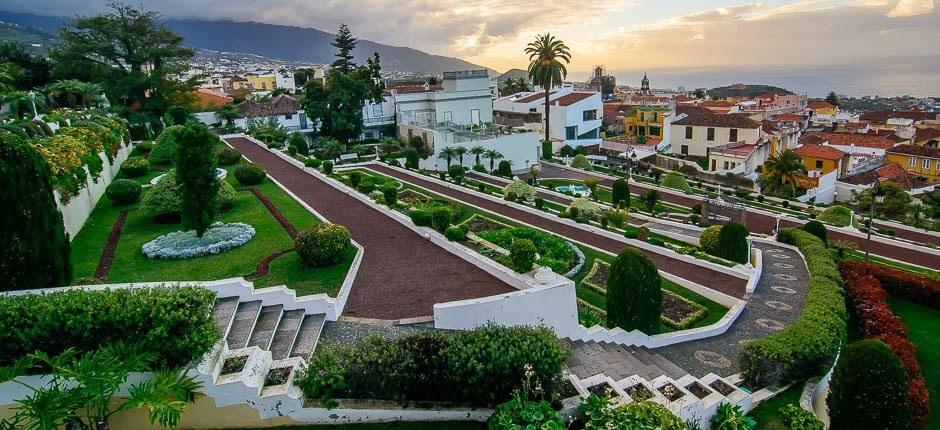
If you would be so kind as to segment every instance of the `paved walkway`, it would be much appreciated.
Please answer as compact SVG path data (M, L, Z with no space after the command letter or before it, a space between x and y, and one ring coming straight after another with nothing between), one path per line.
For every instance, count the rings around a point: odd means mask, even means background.
M452 198L496 213L508 218L549 231L566 238L590 245L618 255L627 245L623 242L594 233L512 207L500 202L495 202L477 195L473 192L462 188L450 188L436 182L402 172L380 164L373 164L366 167L382 174L395 178ZM642 250L661 270L735 297L743 297L745 293L746 280L691 263L653 252Z
M265 167L268 173L307 204L332 222L347 226L354 240L365 248L361 265L349 295L343 315L363 318L386 319L397 319L432 316L434 303L482 297L509 292L516 290L479 268L440 248L398 222L323 182L318 178L303 171L246 138L236 137L225 140L252 161Z
M872 241L871 245L873 254L927 267L933 269L940 270L940 256L920 251L900 242L894 244ZM541 176L545 178L562 178L583 180L588 177L595 177L602 186L611 187L613 180L606 177L565 169L549 163L543 163ZM776 217L748 209L745 222L749 231L758 233L769 234L773 232L776 222ZM667 192L661 192L662 200L671 203L685 207L689 207L702 201L702 196L694 196L678 195ZM860 251L865 251L865 239L837 231L830 230L828 236L830 240L841 240L855 243ZM653 188L647 184L632 182L630 185L631 193L637 194ZM782 221L783 225L789 227L803 225L794 221Z

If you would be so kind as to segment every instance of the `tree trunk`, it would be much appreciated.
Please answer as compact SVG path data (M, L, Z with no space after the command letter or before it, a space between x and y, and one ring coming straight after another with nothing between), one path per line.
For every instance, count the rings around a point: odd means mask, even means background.
M545 132L544 136L546 141L550 140L550 115L549 88L550 82L548 82L547 85L543 85L545 93L545 128L544 132Z

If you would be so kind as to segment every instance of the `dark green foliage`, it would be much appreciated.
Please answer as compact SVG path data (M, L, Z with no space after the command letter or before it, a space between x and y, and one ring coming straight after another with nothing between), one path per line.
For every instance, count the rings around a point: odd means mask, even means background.
M512 176L512 172L511 165L510 161L506 160L501 160L498 165L497 170L497 174L501 176L510 177Z
M536 255L538 251L535 245L531 240L523 238L513 240L509 247L510 255L509 260L513 270L520 273L526 273L531 271L536 260Z
M229 147L225 147L217 151L218 163L219 165L226 166L237 164L241 160L242 156L238 150Z
M261 165L253 163L247 163L237 167L234 173L236 179L243 185L249 186L261 184L266 177L266 170Z
M381 191L385 200L386 205L391 206L397 204L398 190L397 186L393 183L389 183L382 186Z
M744 225L736 222L731 222L722 227L718 237L718 242L715 251L716 256L738 263L745 264L749 261L749 249L747 239L749 233Z
M827 243L827 228L821 221L813 220L806 223L802 228L802 230L814 235L825 243Z
M170 126L163 130L163 131L157 139L148 158L151 164L163 165L172 163L175 157L176 152L180 135L184 128L183 126Z
M133 203L137 201L141 195L142 189L141 185L137 182L129 179L117 179L108 186L105 193L108 198L116 205L125 205Z
M428 211L415 209L409 212L409 215L413 223L417 226L430 227L432 222L431 214Z
M615 207L622 207L626 208L630 207L630 194L628 182L624 179L620 178L613 181L612 186L612 205Z
M467 170L463 166L459 165L453 165L448 168L448 174L452 179L456 180L465 176Z
M346 256L347 249L350 245L351 237L349 231L343 226L336 224L325 224L314 226L299 233L295 241L295 249L304 265L315 267L322 267L334 265L342 261Z
M333 173L333 169L334 165L332 161L331 160L327 160L322 162L322 169L325 174L329 175Z
M536 197L534 200L535 207L540 210L542 210L544 207L544 199L540 197Z
M170 125L185 125L192 117L187 109L181 106L175 105L168 108L165 117L171 121L165 121Z
M3 221L0 225L0 272L4 276L0 291L66 286L71 279L70 244L65 232L61 215L57 208L53 194L53 179L45 161L26 143L15 135L0 131L0 199L5 205Z
M352 172L348 175L349 183L352 188L358 188L358 186L362 179L362 175L359 171L356 171Z
M121 171L126 177L131 178L143 176L150 170L150 164L147 159L140 157L130 157L121 166Z
M659 430L690 430L697 427L686 426L684 422L663 405L649 400L637 401L618 406L613 405L606 399L592 393L588 398L583 401L578 409L575 422L571 428L607 429L628 430L652 429ZM727 430L739 430L728 428ZM722 430L726 430L723 426Z
M93 291L71 290L43 295L29 295L14 297L0 297L0 326L5 327L0 333L0 366L9 365L15 360L37 351L55 355L71 347L81 352L94 351L105 345L130 342L138 342L155 355L157 367L176 367L188 365L208 351L219 337L212 315L216 296L214 292L202 288L179 286L170 287L136 288Z
M779 412L783 417L784 424L791 430L825 430L824 424L818 419L814 413L806 410L794 404L788 404L780 409Z
M552 147L552 142L550 141L542 141L542 158L546 159L550 159L553 158Z
M306 155L309 153L309 146L306 139L299 133L292 133L288 139L288 143L289 147L295 147L297 151L301 154Z
M213 148L219 139L203 125L194 123L185 128L179 135L175 164L177 169L176 178L181 190L181 201L180 210L183 226L196 231L197 237L201 237L212 223L219 210L219 201L216 197L220 187L215 175L216 159Z
M309 158L305 160L304 161L304 166L316 169L320 167L322 163L322 161L316 158Z
M520 429L555 429L560 430L565 428L563 419L552 407L550 403L544 400L538 401L526 400L519 395L498 406L488 421L488 429L493 430Z
M654 189L651 189L643 194L642 199L645 209L650 212L654 213L657 205L661 198L661 195L659 191Z
M453 217L451 209L447 207L436 207L431 214L431 226L437 231L443 233L450 225Z
M445 236L448 240L453 241L461 241L465 239L469 229L465 224L460 226L456 226L448 227L445 231Z
M899 430L911 428L911 410L908 403L908 379L895 354L881 340L869 339L850 344L842 351L832 377L831 390L827 400L831 422L831 429L836 430L876 429Z
M486 193L486 184L482 182L478 182L477 185L477 191L482 193Z
M412 169L417 169L420 157L419 151L416 148L410 147L404 150L404 154L406 161L405 167Z
M649 334L657 333L659 329L662 301L661 278L654 263L643 253L633 248L625 248L611 266L607 282L607 321L609 327L620 327L626 330L639 330Z

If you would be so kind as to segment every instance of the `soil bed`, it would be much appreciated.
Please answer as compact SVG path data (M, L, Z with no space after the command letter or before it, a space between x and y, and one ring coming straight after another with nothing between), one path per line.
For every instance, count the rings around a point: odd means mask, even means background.
M637 384L630 387L626 390L627 394L635 401L641 401L649 399L653 397L653 394L648 388L641 384Z
M701 313L703 308L687 301L674 294L664 292L662 299L662 316L674 323L678 324L683 322L697 313ZM705 312L693 319L697 320L705 316Z
M734 388L720 380L716 380L709 384L709 386L717 391L722 395L726 396L733 392Z
M265 386L272 386L281 385L287 382L291 369L290 367L284 367L280 368L276 368L270 370L266 377Z
M685 395L676 386L671 383L667 383L657 389L669 400L673 401L677 400L683 397Z
M230 357L225 360L222 367L221 374L229 374L238 373L244 370L248 357L247 355L239 355L241 356Z
M693 382L685 387L685 388L699 399L703 399L712 393L706 388L697 382Z

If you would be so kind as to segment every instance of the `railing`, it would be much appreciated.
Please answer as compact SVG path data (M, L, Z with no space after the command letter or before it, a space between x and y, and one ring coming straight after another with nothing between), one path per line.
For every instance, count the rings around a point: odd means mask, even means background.
M396 117L392 116L382 116L384 117L366 118L363 119L363 124L366 125L380 124L389 123L394 123Z
M847 171L848 175L852 175L869 171L874 169L883 165L886 157L881 157L871 157L851 167Z
M443 72L443 79L447 80L450 79L465 79L488 78L489 76L487 70L482 69L478 70Z

